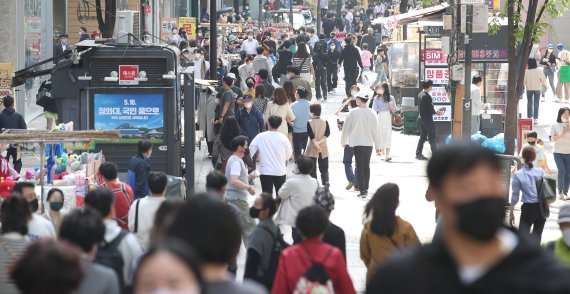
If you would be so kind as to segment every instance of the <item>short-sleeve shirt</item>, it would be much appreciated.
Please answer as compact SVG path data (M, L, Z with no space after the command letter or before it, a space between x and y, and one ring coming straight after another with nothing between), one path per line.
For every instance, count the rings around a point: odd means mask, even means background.
M294 57L293 60L293 64L298 67L299 67L300 71L300 73L309 73L310 71L309 67L312 62L312 58L309 56L304 58Z
M522 150L527 147L531 147L532 148L536 151L536 158L533 162L533 166L535 167L539 167L539 165L540 161L544 161L545 159L545 154L544 149L540 146L535 144L534 146L527 143L522 146L519 156L522 156Z
M554 153L566 154L570 154L570 132L568 132L568 133L558 140L559 141L554 142ZM552 137L560 135L563 131L566 125L566 123L556 123L552 125L550 135Z
M227 103L229 103L229 106L224 118L228 117L229 116L234 116L235 95L232 89L226 89L222 95L221 97L222 107Z

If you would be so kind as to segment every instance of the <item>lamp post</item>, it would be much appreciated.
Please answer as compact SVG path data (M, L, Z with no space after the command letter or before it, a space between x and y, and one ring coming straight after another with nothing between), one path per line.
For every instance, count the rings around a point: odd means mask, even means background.
M466 8L465 34L464 38L465 48L465 82L464 80L465 88L463 102L462 125L462 139L469 139L471 135L471 122L472 110L471 87L472 54L471 53L472 49L471 38L472 40L473 17L473 5L467 5Z

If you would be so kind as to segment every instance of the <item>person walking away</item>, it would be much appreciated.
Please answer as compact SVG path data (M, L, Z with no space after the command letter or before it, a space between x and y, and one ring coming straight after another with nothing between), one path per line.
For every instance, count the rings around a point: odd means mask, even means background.
M566 83L561 82L561 69L558 72L558 83L556 87L556 95L558 102L568 102L570 95L570 82L564 82ZM558 52L558 63L559 67L566 66L570 65L570 51L566 50L564 45L561 43L557 45Z
M362 43L362 47L364 47L364 43L368 45L368 51L372 53L376 51L377 45L377 41L375 35L374 29L370 26L367 30L367 34L363 36L361 41ZM372 58L371 56L370 62L373 62Z
M362 69L363 65L360 57L360 53L356 47L352 43L352 38L348 36L345 40L346 45L342 51L340 55L339 62L339 66L344 66L344 77L346 84L345 92L347 96L349 96L351 87L356 84L359 73L359 68Z
M534 125L538 123L541 87L546 86L546 82L544 74L542 70L537 67L536 59L532 58L528 58L528 65L525 76L524 83L526 88L527 100L527 118L532 118Z
M144 251L150 247L150 233L152 229L156 212L160 206L166 199L165 197L168 178L163 172L152 172L149 174L148 181L150 195L136 200L130 208L128 212L129 225L128 230L136 235Z
M545 77L548 78L549 84L554 96L554 100L558 100L556 98L554 77L556 72L557 60L556 56L553 52L554 47L552 44L548 44L546 50L542 56L540 63L543 67L543 72ZM545 92L542 92L543 101L545 101Z
M443 222L441 237L422 247L416 248L405 254L398 255L381 264L367 285L366 293L382 293L386 294L401 293L413 294L434 293L464 293L468 291L483 293L564 293L570 291L569 269L557 263L523 234L519 235L504 227L505 211L505 195L508 191L503 182L501 161L499 157L478 144L468 143L454 143L444 146L435 152L428 164L427 171L431 193L438 208ZM519 281L531 280L531 283L504 283L508 280Z
M289 105L287 97L283 88L277 88L274 92L272 101L268 102L267 110L264 115L264 120L267 124L270 117L273 116L277 116L281 118L281 122L282 124L278 126L278 131L287 137L288 131L288 124L295 120L296 118Z
M360 90L358 86L354 85L351 89L351 95L343 100L343 102L334 114L338 116L337 124L339 131L342 131L344 123L349 114L349 112L353 110L358 108L356 101L356 96ZM345 189L349 190L354 187L356 191L359 190L358 185L356 174L352 166L352 159L354 156L354 151L352 147L348 145L346 145L343 150L343 163L345 171L345 175L348 183Z
M557 182L559 199L564 200L570 200L568 196L568 192L570 185L570 133L569 135L570 127L570 109L567 107L561 107L558 112L556 123L551 126L550 136L554 144L553 156L558 170Z
M131 187L118 179L118 168L116 164L111 162L105 162L99 167L99 172L103 180L102 186L110 190L114 196L114 201L115 219L120 227L125 230L128 230L130 225L128 216L130 207L134 200L134 195ZM148 183L144 185L148 186Z
M354 17L351 9L348 9L344 17L345 19L345 30L347 34L354 33L354 29L352 23L354 19Z
M248 170L243 160L248 147L248 138L244 136L237 136L231 141L230 149L233 153L228 160L225 175L228 181L225 198L229 204L233 205L239 209L239 218L242 225L242 236L244 244L247 247L249 235L255 226L255 222L249 215L249 206L247 202L248 193L251 195L255 195L255 188L248 182L256 177L253 175L248 175Z
M135 262L143 253L143 249L136 236L126 230L122 230L114 220L115 216L113 207L114 195L106 188L102 187L98 187L93 190L89 191L85 197L85 205L97 211L103 218L103 222L105 226L105 231L103 240L98 248L94 262L112 268L119 279L120 288L124 290L130 283L130 278L134 272Z
M301 243L289 247L282 252L271 294L298 293L327 293L350 294L356 293L351 279L348 273L345 260L339 249L322 241L322 237L328 224L326 213L322 208L314 205L305 208L300 211L296 220L296 225L303 239ZM310 276L313 271L324 278L317 282Z
M52 223L41 216L37 212L39 209L39 201L35 191L35 187L34 183L30 182L24 182L20 181L15 184L13 191L20 194L29 204L29 208L32 214L27 224L27 231L28 237L32 240L36 240L42 238L56 238L55 228Z
M311 118L307 123L307 128L309 140L305 152L305 156L309 157L313 162L314 167L310 173L312 177L316 179L317 160L318 161L318 165L321 176L322 185L329 186L329 154L328 150L327 139L330 135L330 128L328 122L320 117L321 115L322 108L320 104L313 104L310 106Z
M428 140L431 148L432 154L436 152L435 129L435 125L433 121L433 114L439 116L443 114L440 110L436 111L433 104L432 98L430 94L433 84L432 80L428 80L423 83L423 91L419 95L418 102L419 106L418 108L419 112L420 128L420 136L417 147L416 152L416 160L428 160L423 154L423 147L425 142Z
M241 47L244 52L252 56L257 54L257 51L256 51L259 46L259 42L255 39L253 37L253 32L249 31L247 34L247 39L243 41Z
M79 248L83 252L82 263L86 272L86 276L81 283L77 293L80 294L117 294L121 293L118 277L114 271L110 268L93 262L96 256L97 248L104 238L105 232L105 226L101 217L94 209L78 209L70 212L62 222L59 239Z
M282 123L282 119L278 116L272 116L268 118L268 124L269 128L267 132L263 132L254 138L249 147L250 154L254 154L259 151L260 165L259 171L261 184L263 192L273 194L274 187L277 194L277 196L281 187L286 180L287 169L286 164L287 160L292 156L293 150L286 136L277 130Z
M244 278L253 280L265 286L269 291L273 283L275 272L271 272L271 260L278 242L282 241L282 236L278 226L274 223L273 218L276 212L277 208L275 200L270 194L263 193L256 198L253 205L250 209L250 216L255 219L259 219L259 222L250 235L247 249L244 274Z
M263 55L264 51L264 47L258 47L257 50L257 54L254 59L253 62L253 66L256 73L259 73L260 70L265 70L270 73L272 67L271 67L269 59L265 56Z
M299 70L299 75L307 81L312 85L314 84L314 70L312 58L309 52L308 46L303 42L298 42L298 48L293 57L292 61L294 66L296 66Z
M316 98L320 101L322 97L326 102L328 93L327 82L327 69L326 67L329 62L328 57L325 51L323 44L319 42L315 45L313 57L313 65L315 72L315 80Z
M330 221L330 216L335 207L335 202L334 197L330 191L329 187L319 187L315 193L315 195L313 198L314 205L320 207L324 209L329 220L329 223L326 229L322 238L323 242L327 243L336 247L341 251L346 261L346 239L344 230Z
M62 220L65 215L61 211L64 205L64 196L63 191L57 188L51 188L48 193L46 199L49 207L43 215L44 218L51 222L55 230L56 235L60 236L59 235L60 228Z
M336 22L333 19L333 14L329 13L325 19L322 24L323 32L325 36L330 36L330 34L334 31L336 26Z
M241 81L241 86L244 91L248 89L247 85L246 84L246 80L249 78L253 78L255 75L255 70L252 63L254 58L250 55L246 55L244 59L244 63L238 67L238 71L239 77Z
M307 96L306 100L311 101L312 99L312 93L310 81L300 75L300 72L299 67L292 65L287 68L287 76L288 80L292 83L294 92L295 91L300 87L304 87L307 92ZM290 101L293 102L295 101Z
M225 203L204 193L199 193L188 199L175 215L166 232L166 239L174 238L180 240L186 245L192 247L200 258L201 271L205 281L204 293L213 294L239 293L248 294L263 294L268 292L262 286L245 278L242 283L236 282L234 277L228 273L228 264L235 260L240 250L242 239L242 228L231 207Z
M222 95L220 101L222 110L219 119L217 123L224 124L224 121L227 117L234 116L234 113L236 101L236 95L232 89L233 84L235 79L228 75L223 78L223 84L222 82L223 90Z
M376 96L372 103L372 108L377 114L378 132L379 130L381 152L384 153L384 160L389 163L392 159L389 155L391 147L392 127L392 112L395 108L395 98L390 94L389 85L386 83L376 85Z
M360 240L360 256L367 268L366 281L369 282L372 276L379 265L392 255L408 247L415 247L420 245L419 239L412 225L395 214L399 204L399 186L393 183L387 183L378 188L372 199L368 202L365 208L363 217L365 224L362 230Z
M0 289L2 289L2 293L11 294L17 294L18 292L13 280L9 278L9 269L25 251L27 247L31 244L31 240L27 236L29 235L28 228L28 224L32 217L32 213L29 208L29 204L24 197L13 195L1 202L0 209L0 221L2 224L2 228L0 232L0 242L4 246L0 246Z
M148 175L151 169L150 158L152 155L153 149L153 144L148 140L139 140L137 147L138 151L136 155L131 158L129 165L127 177L127 181L128 185L134 188L134 199L142 198L148 194Z
M562 236L556 240L550 241L544 244L543 247L548 252L553 255L556 259L566 266L570 267L570 204L567 203L560 207L558 215L558 222L559 226Z
M536 151L531 147L527 147L522 150L522 155L524 162L524 167L516 172L512 181L512 194L510 204L510 212L509 221L510 225L514 227L515 220L514 215L514 207L519 201L520 195L522 191L522 200L521 215L519 227L520 232L530 233L532 225L532 237L540 243L542 233L547 216L542 211L538 192L537 181L541 180L546 174L543 170L537 168L532 164L536 159Z
M471 135L478 133L480 128L480 115L483 109L483 102L481 98L482 77L477 75L472 78L471 94L472 104L471 128Z
M231 143L233 139L241 134L241 130L238 122L235 117L229 117L224 124L215 140L212 154L213 156L212 161L215 169L225 173L227 161L232 154L231 147Z
M7 96L3 98L3 103L5 108L0 114L0 131L7 129L27 129L27 126L23 116L19 113L15 111L14 106L14 98L11 96ZM22 166L20 146L16 145L11 145L7 150L6 158L9 162L11 156L14 169L19 175Z
M522 151L527 147L533 148L536 153L536 158L533 162L533 167L542 169L549 176L553 174L548 167L545 154L544 148L538 144L538 136L536 132L533 131L526 134L527 141L522 147L519 156L522 160Z
M295 118L293 121L293 147L294 155L295 159L302 155L307 148L308 133L307 128L307 122L311 119L310 106L310 102L306 100L307 94L306 89L300 86L296 90L296 101L292 103L290 107L293 113Z
M260 84L264 86L265 87L266 95L270 98L276 88L272 85L271 79L269 77L269 73L270 71L263 69L262 69L258 71L259 81L258 80L258 85Z
M360 56L363 66L363 70L361 78L362 81L366 81L367 83L368 79L367 75L370 71L370 67L371 69L373 55L372 54L368 49L368 44L363 42L362 46L362 50L360 52Z
M283 87L284 82L288 80L286 74L287 76L287 68L292 64L293 54L291 51L292 42L289 40L285 40L282 45L282 49L278 51L279 59L277 63L272 70L274 81L276 77L278 77L279 83ZM270 95L267 96L270 97Z
M344 123L341 138L341 143L344 148L347 145L353 148L354 152L358 185L360 193L357 197L367 198L370 176L370 161L374 144L378 155L381 151L380 144L380 137L378 131L377 115L366 106L370 96L361 91L356 97L358 108L350 112Z
M387 59L385 55L385 51L381 48L383 47L378 47L376 52L376 56L374 64L374 68L377 75L376 79L373 85L375 86L379 83L386 83L388 80L385 69L385 64L387 61Z
M327 74L327 89L331 92L337 87L338 77L338 61L340 57L340 44L337 48L337 44L334 41L334 33L331 33L331 40L329 40L327 55L328 57L328 62L326 66Z

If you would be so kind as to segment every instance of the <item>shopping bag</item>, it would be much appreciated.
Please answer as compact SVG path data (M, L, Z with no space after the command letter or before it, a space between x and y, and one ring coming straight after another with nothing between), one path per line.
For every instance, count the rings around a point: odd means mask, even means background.
M559 76L560 74L560 82L567 83L565 82L570 82L570 65L565 65L560 67Z

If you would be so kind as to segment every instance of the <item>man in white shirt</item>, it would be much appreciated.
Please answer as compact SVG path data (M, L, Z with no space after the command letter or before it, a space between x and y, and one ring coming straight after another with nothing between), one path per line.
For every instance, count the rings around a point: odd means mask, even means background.
M148 177L148 183L150 195L135 201L131 206L129 210L128 217L129 231L133 232L138 238L143 248L146 249L149 247L149 238L151 230L153 226L156 212L165 199L165 195L167 183L167 176L162 172L151 172Z
M376 153L379 155L381 151L380 144L380 138L378 130L377 117L376 113L366 105L370 96L361 91L357 95L356 100L358 108L350 112L344 123L341 138L341 143L344 148L347 144L354 149L354 153L356 166L356 171L358 186L360 190L358 197L366 198L368 193L370 174L370 162L373 146L376 145Z
M481 90L480 88L482 84L482 77L477 75L472 78L471 92L472 106L471 129L471 135L475 134L479 131L480 123L480 114L483 108L481 97Z
M256 50L258 46L259 48L259 42L253 38L253 34L252 32L248 32L247 37L247 39L242 42L242 47L241 45L242 50L251 55L256 55Z
M287 137L276 130L283 122L281 117L277 116L270 116L268 120L269 130L259 134L254 138L249 147L250 154L254 154L259 151L259 159L260 165L259 169L262 191L271 194L273 193L273 189L275 186L276 195L286 179L287 168L286 167L287 161L292 155L293 151L290 143Z
M55 230L53 224L45 218L39 215L37 212L39 208L39 201L36 194L35 189L35 185L30 182L19 182L14 186L14 191L20 193L23 198L29 202L32 213L32 217L28 223L28 235L32 240L45 237L56 238Z

